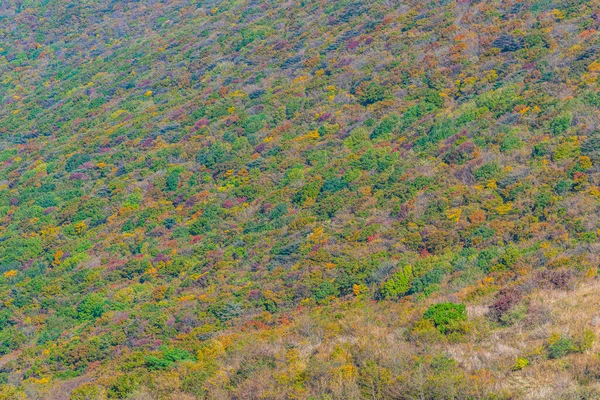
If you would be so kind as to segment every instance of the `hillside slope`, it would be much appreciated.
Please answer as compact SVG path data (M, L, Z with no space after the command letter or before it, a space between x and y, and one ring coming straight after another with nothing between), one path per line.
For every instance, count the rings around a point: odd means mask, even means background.
M600 4L597 0L481 1L246 1L222 0L86 1L8 0L0 6L0 399L127 399L262 398L275 399L600 398L598 279L600 252Z

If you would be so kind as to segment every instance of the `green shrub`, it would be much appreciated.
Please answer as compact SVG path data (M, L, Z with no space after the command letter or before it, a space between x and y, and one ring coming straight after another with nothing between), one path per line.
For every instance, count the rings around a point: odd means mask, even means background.
M320 285L313 289L313 296L315 300L318 304L322 304L329 298L333 296L338 296L339 292L338 288L332 283L328 281L323 281Z
M68 172L72 172L74 171L82 165L87 162L91 160L91 156L88 154L81 154L77 153L77 154L72 155L67 161L65 165L65 170Z
M542 157L549 154L550 153L549 144L548 142L543 142L537 144L533 146L532 155L535 157Z
M381 294L383 297L388 299L397 298L407 293L411 287L412 281L413 281L412 266L407 265L403 267L402 266L401 270L394 274L393 277L386 281L383 285L381 289Z
M79 319L84 320L93 320L100 317L104 312L105 303L105 299L103 296L94 293L87 296L81 301L77 307L77 315Z
M244 129L247 134L253 134L261 130L266 124L266 116L263 114L259 114L248 117L244 124Z
M370 136L367 129L364 127L360 127L353 130L350 134L344 141L344 145L350 149L355 151L360 149L366 145ZM370 134L373 135L373 133Z
M177 190L179 183L179 179L180 171L176 170L175 170L168 175L166 181L166 189L169 191L173 191Z
M580 336L575 338L574 342L576 351L582 353L592 348L593 344L595 340L595 334L592 330L588 329L584 329Z
M563 133L570 127L573 121L573 115L570 113L565 113L560 115L553 119L550 125L552 132L556 135Z
M105 393L104 389L100 386L91 384L85 384L73 390L69 399L70 400L99 400L105 398Z
M169 368L173 363L172 361L168 360L156 356L152 356L150 355L145 357L145 359L146 367L150 370L163 370Z
M120 375L111 382L108 388L108 399L124 399L129 398L132 394L139 386L139 378L135 376L131 375Z
M396 115L392 115L383 119L379 124L372 132L370 135L370 139L375 139L390 134L400 119Z
M551 337L548 342L547 346L548 356L551 359L557 359L565 356L575 350L575 347L571 339L563 336L556 337Z
M559 161L575 157L579 155L580 149L577 144L572 141L565 141L557 146L552 153L552 161Z
M227 161L231 157L229 149L225 143L217 142L210 146L202 148L198 153L196 158L198 163L204 165L208 168L212 168L217 164Z
M358 100L361 105L366 106L384 100L386 96L387 90L386 88L374 82L370 82L358 95Z
M230 302L225 304L217 304L213 305L209 308L209 312L215 317L222 323L224 323L230 320L241 316L243 312L241 306L237 303Z
M522 148L524 145L523 141L514 133L509 133L503 140L500 145L500 150L503 152L510 152L510 151Z
M518 371L523 369L529 365L529 361L527 358L523 357L518 357L516 360L514 365L512 369L514 370L512 371Z
M326 180L321 188L322 193L323 192L329 192L334 193L339 191L347 187L348 183L344 180L340 178L336 177L331 178Z
M479 180L488 180L492 179L497 178L501 171L500 166L495 162L492 162L485 164L473 171L473 175Z
M435 327L442 333L447 334L451 332L458 331L460 323L467 320L466 307L464 304L457 304L449 302L439 303L431 306L424 314L424 318L432 321Z
M11 352L24 344L27 340L26 336L19 330L13 327L9 327L11 328L6 328L0 331L0 357Z
M410 289L409 294L417 293L426 291L430 286L434 285L438 285L442 280L445 274L444 271L438 268L435 268L428 271L421 277L415 278Z

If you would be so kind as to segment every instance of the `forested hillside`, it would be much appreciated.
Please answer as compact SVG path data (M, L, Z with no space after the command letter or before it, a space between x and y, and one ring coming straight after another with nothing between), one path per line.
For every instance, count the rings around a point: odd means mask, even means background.
M0 4L0 399L319 399L600 399L600 279L600 2L596 0L401 0L243 0L141 0L135 1L7 0Z

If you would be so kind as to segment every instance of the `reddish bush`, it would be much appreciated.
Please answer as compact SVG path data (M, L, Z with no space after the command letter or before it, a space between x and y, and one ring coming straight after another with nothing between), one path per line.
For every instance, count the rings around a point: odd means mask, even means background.
M546 270L538 272L535 279L538 287L552 289L569 290L573 288L573 285L575 276L575 272L571 270L562 269L558 270Z
M499 295L495 302L490 306L490 317L494 319L499 321L502 317L521 301L522 297L522 293L519 289L512 287L514 288L508 288L500 291Z

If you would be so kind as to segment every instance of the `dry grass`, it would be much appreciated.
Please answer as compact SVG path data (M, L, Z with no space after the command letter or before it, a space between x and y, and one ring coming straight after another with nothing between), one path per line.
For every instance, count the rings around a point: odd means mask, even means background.
M542 347L549 336L556 333L576 336L586 329L591 329L599 339L600 337L600 281L594 280L582 283L573 291L539 290L528 296L532 304L542 305L550 310L552 319L535 327L518 324L505 330L504 335L505 345L496 344L496 360L504 364L513 362L517 356L525 356ZM584 354L573 354L557 360L549 360L542 357L532 362L530 366L519 372L509 372L501 382L501 386L508 388L511 392L520 391L523 399L582 398L590 398L579 393L582 389L582 384L588 386L587 389L600 389L598 382L579 382L583 376L598 368L599 361L596 354L600 349L600 341L596 340L592 348Z

